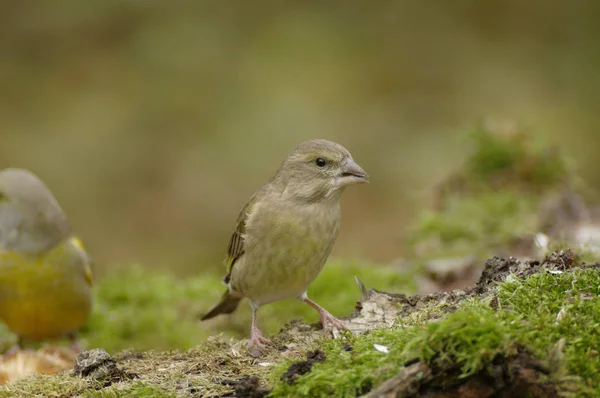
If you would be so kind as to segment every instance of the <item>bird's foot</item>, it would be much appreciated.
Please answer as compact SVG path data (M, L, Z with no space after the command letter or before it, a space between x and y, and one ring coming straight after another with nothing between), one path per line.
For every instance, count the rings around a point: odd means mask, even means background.
M341 330L345 330L347 329L343 322L334 316L324 309L319 310L320 316L320 321L323 327L323 329L328 330L336 329Z
M338 319L331 314L325 309L313 301L308 298L304 292L299 298L302 301L308 304L319 312L320 316L320 322L322 325L324 330L333 332L335 330L345 330L347 329L343 322Z
M251 329L251 338L249 344L248 343L248 348L254 348L252 347L262 348L267 344L271 343L271 341L263 336L263 335L262 331L258 328L253 326Z

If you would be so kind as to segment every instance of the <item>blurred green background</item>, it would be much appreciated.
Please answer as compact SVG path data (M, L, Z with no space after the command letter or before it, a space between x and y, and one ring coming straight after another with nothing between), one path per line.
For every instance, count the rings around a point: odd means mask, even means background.
M386 264L403 254L405 230L413 212L423 204L428 189L462 161L465 149L459 138L466 128L483 119L524 125L575 156L584 177L592 187L600 184L600 169L597 165L600 87L600 3L592 1L553 2L508 0L503 2L431 1L325 2L133 1L132 0L0 2L0 168L11 166L31 169L47 182L91 252L101 276L120 264L138 263L177 270L181 275L201 273L203 269L221 270L224 252L238 212L247 199L275 170L286 153L301 140L320 137L340 141L371 175L371 184L347 191L344 199L342 228L333 256Z

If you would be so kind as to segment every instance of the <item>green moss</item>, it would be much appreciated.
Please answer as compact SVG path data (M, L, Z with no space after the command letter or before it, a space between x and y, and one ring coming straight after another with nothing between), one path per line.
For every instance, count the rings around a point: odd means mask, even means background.
M587 386L594 389L596 396L600 396L600 336L600 275L596 269L588 269L560 275L544 274L534 276L524 281L517 281L501 284L499 295L502 305L508 310L502 313L502 322L513 323L512 332L513 337L534 348L540 356L545 357L549 347L563 337L565 341L564 353L568 372L582 378Z
M136 350L187 348L199 343L210 335L210 331L198 325L197 315L208 306L207 297L220 291L223 287L217 275L206 275L196 278L180 279L165 271L150 270L135 266L126 268L100 281L95 288L96 301L93 315L81 334L87 341L88 347L101 347L110 352L131 348Z
M540 231L542 227L539 212L539 203L549 195L553 195L558 188L571 187L576 183L570 162L561 152L550 147L534 135L519 131L500 133L479 125L467 135L470 151L462 168L439 187L436 209L420 213L409 235L409 242L419 259L437 258L451 254L456 256L473 255L483 259L504 250L510 251L511 245Z
M522 145L516 145L512 142L506 139L502 139L497 135L492 134L489 130L482 126L478 126L469 133L468 138L471 145L471 153L467 162L467 169L473 174L481 179L485 179L499 172L509 170L514 167L518 160L525 156L525 151Z
M451 198L444 212L425 211L418 219L412 237L413 244L429 241L436 246L435 254L439 255L442 250L462 248L462 254L480 255L487 256L494 248L503 247L515 240L531 234L535 232L537 199L512 192L497 192L487 191L475 197Z
M509 325L499 322L492 309L488 306L476 302L468 305L460 311L451 315L442 322L436 322L428 325L427 329L412 340L404 347L404 358L411 358L417 357L431 365L437 368L446 368L450 366L460 366L462 373L461 377L468 376L480 370L483 364L489 363L498 353L506 352L512 343Z
M271 396L278 397L296 396L303 397L323 396L344 397L360 395L395 375L406 362L418 357L432 365L450 365L461 366L465 376L479 370L497 354L507 350L512 340L511 335L506 333L509 326L497 320L493 311L484 303L470 303L456 313L439 322L432 323L425 327L420 323L409 324L405 322L405 327L377 330L364 336L355 336L346 341L324 341L322 346L328 358L323 364L314 364L312 372L302 377L292 385L277 380L289 364L285 363L273 373L273 380L276 385ZM389 347L389 353L382 353L374 348L374 343ZM347 343L353 348L349 353L343 349Z
M366 336L352 336L345 340L322 340L318 347L326 353L326 361L322 364L315 364L310 372L291 385L278 380L289 365L289 361L285 361L273 372L272 381L276 384L271 396L278 397L298 396L296 397L326 396L343 397L360 395L372 387L384 381L394 375L401 366L404 360L402 349L414 334L416 329L393 328L376 330ZM388 354L375 350L374 344L384 345L391 349ZM351 346L351 351L346 351L346 345Z
M499 133L482 125L476 127L467 135L470 146L470 154L467 159L465 169L467 179L488 186L493 186L499 183L506 185L539 192L554 187L558 183L566 180L570 172L569 161L558 151L550 147L537 136L518 130L505 133Z
M283 364L271 375L275 386L272 396L327 396L346 397L363 393L397 373L407 361L417 358L435 367L459 367L464 377L479 371L499 353L508 353L516 343L524 345L540 358L548 359L558 341L564 338L564 361L568 374L580 377L582 381L578 388L581 396L600 396L600 376L597 371L600 367L600 276L597 270L588 269L566 274L554 275L547 273L505 283L499 285L499 300L501 308L495 312L487 302L476 300L465 302L458 311L440 321L426 325L405 323L406 327L374 331L366 336L350 337L351 352L344 351L344 341L325 341L322 346L328 356L324 363L314 365L311 373L303 376L291 385L277 381L287 364ZM373 343L388 346L391 352L385 354L373 349ZM561 308L564 314L556 320Z

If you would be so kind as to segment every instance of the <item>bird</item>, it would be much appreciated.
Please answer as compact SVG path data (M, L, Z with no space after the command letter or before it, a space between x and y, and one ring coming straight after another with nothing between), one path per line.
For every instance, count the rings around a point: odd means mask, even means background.
M289 298L296 298L319 311L321 325L327 329L345 329L344 324L325 309L308 297L307 289L321 271L335 243L340 227L340 199L347 186L367 183L369 176L355 161L349 151L338 143L323 139L314 139L300 143L289 152L277 171L248 201L239 214L234 231L229 241L225 263L227 271L223 281L227 288L220 301L200 319L206 320L221 314L229 314L234 312L243 298L247 298L252 310L252 322L248 347L262 347L270 342L257 325L257 312L260 307L269 303Z
M24 341L38 341L68 337L72 341L74 349L80 350L76 333L89 318L92 307L92 271L90 258L81 240L73 234L64 212L47 186L33 173L25 169L9 168L0 171L0 320L18 337L18 341L8 352L18 351Z

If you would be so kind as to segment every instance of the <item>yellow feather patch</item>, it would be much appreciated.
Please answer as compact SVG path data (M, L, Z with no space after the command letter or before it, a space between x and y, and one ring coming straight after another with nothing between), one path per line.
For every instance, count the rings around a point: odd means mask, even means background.
M82 241L79 238L75 237L71 237L71 243L75 246L79 248L84 251L86 250L84 246Z
M86 262L84 266L84 274L86 281L90 287L93 283L93 277L91 268L90 264Z
M89 261L86 261L84 265L84 275L87 282L90 286L92 285L93 281L93 273ZM71 237L70 242L76 247L87 253L84 246L82 241L79 238L75 237Z
M232 265L234 261L234 258L229 256L226 261L226 268L228 273L232 272L231 271Z

